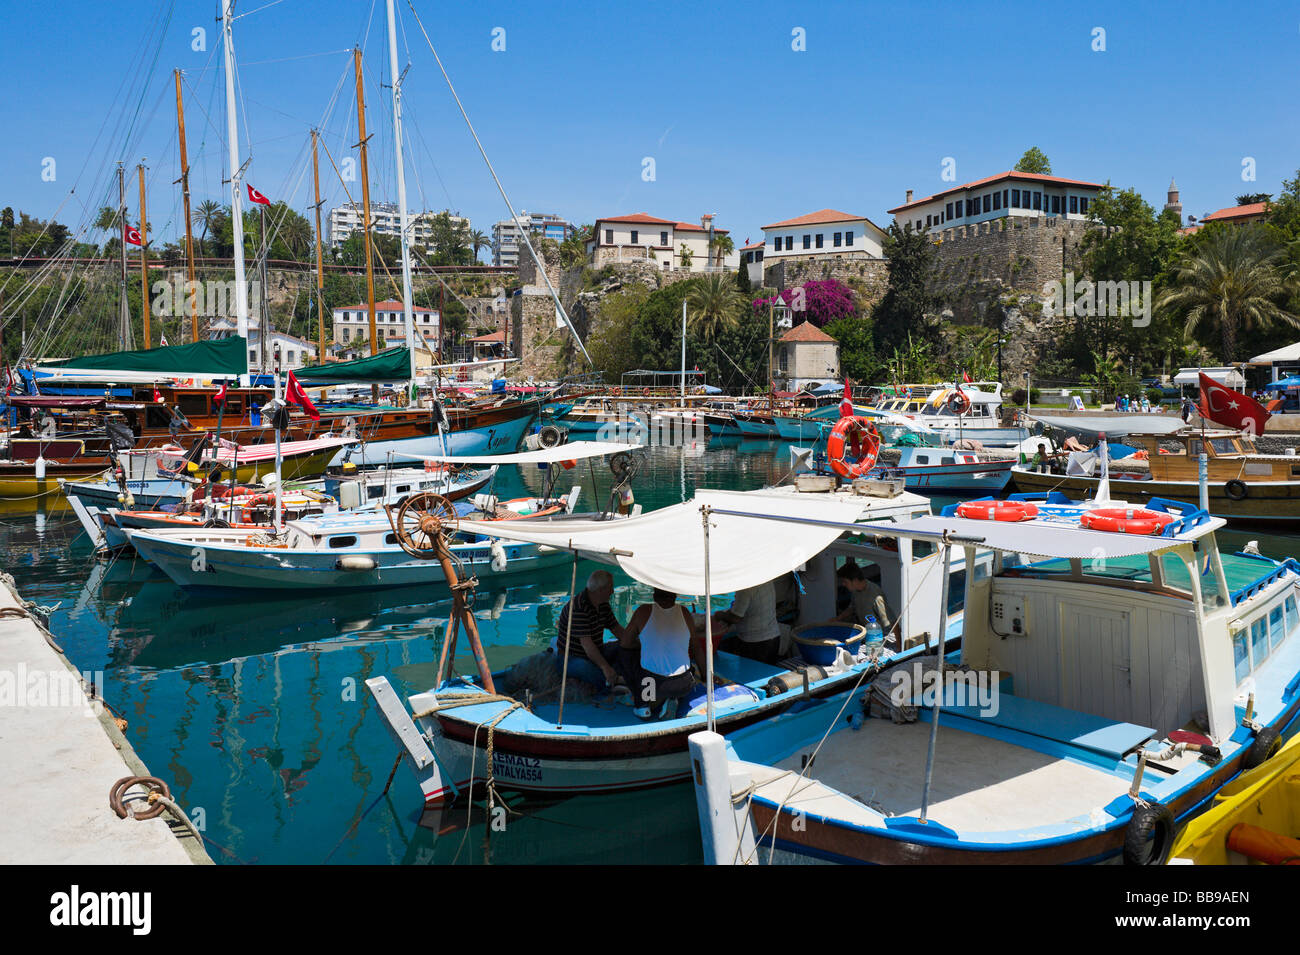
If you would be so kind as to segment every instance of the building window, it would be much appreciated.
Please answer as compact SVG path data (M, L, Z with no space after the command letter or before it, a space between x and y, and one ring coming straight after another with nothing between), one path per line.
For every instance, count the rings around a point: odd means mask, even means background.
M1001 192L994 192L992 199L993 199L992 206L993 210L999 210L1001 207L1001 202L1002 196Z
M816 234L815 239L815 246L819 249L823 247L823 234Z
M1072 194L1069 198L1069 214L1078 214L1078 197Z
M605 244L613 245L613 229L605 229Z
M926 219L926 228L930 228L933 224L933 218L931 214L927 214Z
M287 361L290 365L295 363L295 350L288 350L286 354Z
M342 331L342 336L344 342L349 341L351 337L351 329L345 327Z
M845 232L845 246L852 247L854 239L854 234L851 230Z
M669 242L668 239L668 235L667 231L661 231L660 236L660 246L668 246Z
M811 234L804 234L802 238L802 247L806 250L811 248Z
M1035 191L1032 198L1032 208L1036 211L1042 211L1042 193Z
M992 198L990 194L985 194L982 198L982 210L985 214L991 211L991 202Z
M1087 214L1089 201L1086 197L1080 197L1079 202L1079 208L1080 214Z
M950 202L945 205L945 214L947 219L950 220L953 218L953 204Z
M1060 212L1060 198L1057 194L1050 196L1050 213L1057 216Z
M793 246L794 240L792 235L786 237L785 246L786 251L793 251Z
M842 232L835 232L833 235L833 247L840 247L842 244Z
M639 244L639 234L638 230L631 230L631 238L630 240L631 244L635 245Z

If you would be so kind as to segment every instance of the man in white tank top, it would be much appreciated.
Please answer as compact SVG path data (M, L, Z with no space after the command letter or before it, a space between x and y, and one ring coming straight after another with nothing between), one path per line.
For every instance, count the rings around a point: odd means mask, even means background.
M643 719L660 718L679 699L689 694L696 682L690 668L692 655L696 649L692 640L693 622L686 607L678 604L676 593L655 589L653 603L640 605L627 624L627 634L637 639L640 645L640 679L632 689L636 715Z

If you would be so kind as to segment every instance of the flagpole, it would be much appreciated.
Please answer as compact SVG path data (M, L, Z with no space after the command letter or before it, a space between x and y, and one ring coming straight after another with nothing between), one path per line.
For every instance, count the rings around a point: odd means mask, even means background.
M403 307L405 332L410 362L410 400L414 400L416 383L415 330L412 306L411 272L408 229L409 219L406 202L402 133L401 80L398 68L398 53L394 5L393 0L387 0L387 14L390 72L392 82L393 116L401 246L403 291Z
M280 430L273 419L272 425L275 431L275 469L276 479L275 483L274 524L274 529L277 536L281 533L282 527L281 515L282 493L282 470L281 437ZM273 351L274 359L274 396L277 404L276 413L280 410L279 403L281 392L279 350Z
M226 96L227 139L232 198L231 211L235 279L237 334L247 341L248 333L248 302L244 260L242 206L240 193L242 168L239 163L239 150L234 80L233 23L233 0L223 0L222 17Z

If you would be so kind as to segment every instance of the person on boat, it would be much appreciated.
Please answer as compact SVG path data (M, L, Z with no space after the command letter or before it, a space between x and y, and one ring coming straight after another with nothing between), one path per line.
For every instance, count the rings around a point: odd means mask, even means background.
M1039 442L1037 450L1031 462L1031 468L1040 473L1045 473L1050 470L1052 458L1047 449L1045 443Z
M726 637L719 645L722 650L765 663L776 663L780 656L781 631L777 617L775 588L772 580L736 593L731 606L715 615L714 628L722 630Z
M874 616L884 632L888 632L894 620L883 591L877 582L869 579L861 566L850 559L836 571L837 591L837 620L865 625L869 616Z
M640 664L638 678L633 689L635 706L634 715L646 720L675 715L676 701L689 694L697 683L691 669L692 658L697 657L698 649L693 639L694 623L686 607L677 603L677 594L655 588L652 603L640 605L629 619L626 634L640 645ZM696 658L702 669L705 665Z
M564 666L565 642L568 641L568 675L597 687L607 686L611 689L620 684L630 686L637 671L635 638L619 623L610 606L615 584L609 571L597 570L591 573L584 588L561 611L557 624L556 667L562 670ZM607 629L617 640L606 642L603 637Z

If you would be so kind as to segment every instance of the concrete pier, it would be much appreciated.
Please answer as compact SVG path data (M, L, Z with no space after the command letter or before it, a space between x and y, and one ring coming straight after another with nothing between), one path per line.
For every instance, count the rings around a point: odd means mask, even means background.
M122 777L151 775L120 731L108 710L86 699L73 663L50 646L38 624L27 615L16 616L6 610L23 611L23 605L7 574L0 579L0 647L0 765L5 769L0 791L0 864L212 864L201 842L181 824L169 824L170 812L150 820L120 819L109 806L109 791ZM143 802L126 803L144 809Z

